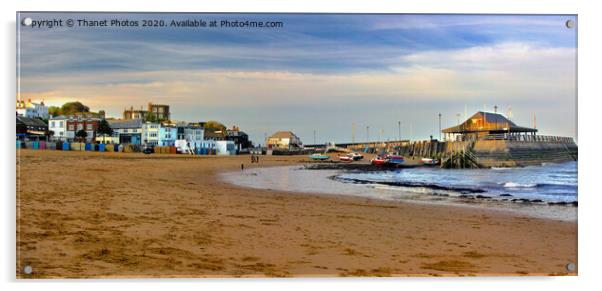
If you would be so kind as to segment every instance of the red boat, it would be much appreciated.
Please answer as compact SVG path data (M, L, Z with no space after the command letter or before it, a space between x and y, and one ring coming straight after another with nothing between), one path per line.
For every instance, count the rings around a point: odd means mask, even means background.
M387 157L386 162L387 165L395 166L396 167L404 163L405 161L403 157L401 156L393 155L391 155Z
M378 156L370 161L372 165L381 166L385 164L387 160L386 157L382 156Z
M343 155L345 156L341 156L340 155L339 160L345 162L350 162L354 161L354 158L353 157L348 155Z

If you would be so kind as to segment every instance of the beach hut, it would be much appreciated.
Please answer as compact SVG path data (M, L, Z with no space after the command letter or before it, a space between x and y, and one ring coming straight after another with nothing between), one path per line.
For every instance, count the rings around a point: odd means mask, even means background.
M16 140L16 148L18 149L22 148L22 142L20 140Z
M65 151L69 151L71 147L70 143L68 142L63 142L62 146L62 150Z

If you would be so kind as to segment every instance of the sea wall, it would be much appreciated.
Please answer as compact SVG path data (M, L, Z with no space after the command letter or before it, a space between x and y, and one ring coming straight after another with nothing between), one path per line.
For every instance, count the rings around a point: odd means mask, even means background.
M516 166L539 165L546 162L562 162L566 161L577 160L578 152L577 145L573 142L552 142L542 141L530 142L499 140L483 140L481 141L476 141L473 148L473 151L478 159L478 164L485 167L506 166Z
M426 157L431 158L445 159L453 154L462 154L470 151L476 157L478 165L484 167L511 167L518 166L537 165L548 162L560 162L577 160L578 152L578 146L570 139L522 140L501 140L453 141L446 142L430 141L420 141L409 143L395 149L396 152L407 157L416 158Z

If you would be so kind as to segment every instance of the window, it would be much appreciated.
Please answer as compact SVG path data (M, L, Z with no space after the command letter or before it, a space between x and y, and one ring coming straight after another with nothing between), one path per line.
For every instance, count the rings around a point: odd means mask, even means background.
M77 129L78 131L83 129L83 124L79 123L81 124L77 124Z
M87 124L86 129L88 130L92 130L92 124Z
M63 125L63 121L60 121L59 123L59 127L61 127L62 129Z
M124 129L124 133L128 133L130 131L128 129Z
M74 126L75 125L71 124L68 126L68 130L73 131L74 130Z
M54 127L55 127L55 121L51 121L51 125L49 126Z

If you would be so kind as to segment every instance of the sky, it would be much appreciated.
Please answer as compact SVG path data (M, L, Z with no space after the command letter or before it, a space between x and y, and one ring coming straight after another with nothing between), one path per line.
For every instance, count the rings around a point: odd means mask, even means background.
M115 20L164 20L166 27L44 27L18 26L18 97L57 106L70 101L81 101L94 111L105 110L111 117L121 117L124 108L145 106L149 102L171 105L172 119L186 121L218 120L228 126L238 125L257 144L263 144L265 136L280 130L292 130L307 144L320 143L399 139L417 139L439 136L438 114L441 113L442 128L452 126L480 110L493 111L495 106L517 124L532 127L534 118L540 134L576 137L576 107L577 17L573 15L476 15L252 14L150 14L80 13L21 13L19 19L48 20L56 19ZM169 27L172 20L279 21L283 27L268 28L246 27ZM566 27L566 20L574 20L574 28Z

